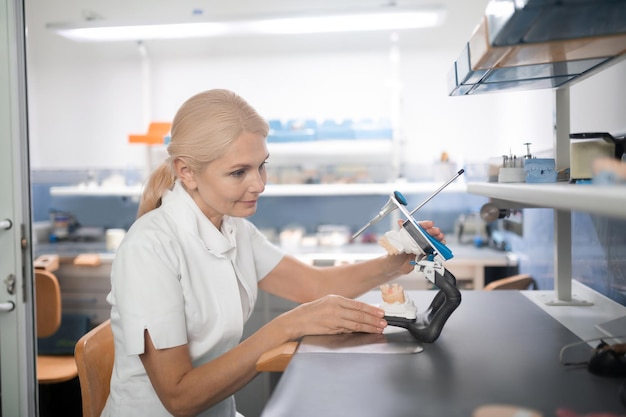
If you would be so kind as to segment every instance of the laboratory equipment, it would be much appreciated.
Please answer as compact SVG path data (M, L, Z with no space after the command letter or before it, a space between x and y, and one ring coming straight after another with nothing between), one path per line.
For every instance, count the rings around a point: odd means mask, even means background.
M574 133L570 134L570 177L573 182L577 180L591 179L593 176L592 168L594 160L598 158L613 158L620 161L625 152L626 140L626 134L619 135L615 136L607 132L586 132L584 133Z
M373 218L364 226L352 236L353 241L357 237L370 226L375 224L391 212L401 205L406 206L407 204L406 198L398 191L394 191L385 205L381 209L377 215Z
M399 206L398 204L405 206L407 205L407 201L403 194L398 191L394 191L385 205L381 209L377 215L373 218L364 226L355 233L352 237L353 241L357 237L369 227L379 221ZM457 178L464 173L464 169L461 169L450 179L441 186L433 193L415 208L411 211L409 215L412 215L438 194L442 190Z
M417 313L414 319L387 314L384 318L389 325L407 329L415 339L422 342L431 343L437 340L447 320L461 303L461 295L456 286L456 279L454 275L444 268L443 263L453 257L452 251L445 245L428 234L413 217L414 213L465 171L461 170L410 213L406 208L406 199L399 191L395 191L389 200L374 219L373 219L354 236L357 236L374 222L378 221L395 209L399 209L406 219L399 231L391 231L386 233L384 239L391 238L398 250L416 254L415 270L423 273L425 277L439 289L428 308L423 313Z
M423 272L425 277L439 289L428 308L423 313L417 313L415 319L410 319L389 315L384 317L389 325L407 329L415 339L422 342L431 343L437 340L445 324L450 316L461 303L461 294L456 285L456 279L454 275L443 267L443 262L452 258L454 254L447 246L426 233L426 232L411 215L406 208L398 204L398 208L407 219L403 224L399 233L406 233L419 248L416 254L420 259L414 262L416 271Z

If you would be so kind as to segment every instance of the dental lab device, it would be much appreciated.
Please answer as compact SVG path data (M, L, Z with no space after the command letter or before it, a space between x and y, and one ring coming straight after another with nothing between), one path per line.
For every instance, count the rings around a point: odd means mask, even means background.
M406 199L399 191L395 191L379 213L353 236L356 237L372 224L378 221L397 208L406 219L399 230L388 231L378 242L391 254L410 253L416 254L415 269L423 273L425 277L439 289L428 308L424 312L418 313L412 301L397 284L386 285L380 286L384 302L381 306L385 311L385 319L389 325L407 329L415 339L421 342L431 343L437 340L440 335L447 320L461 303L461 295L456 285L456 277L444 267L443 263L453 257L452 251L445 245L428 234L418 223L413 216L416 211L465 171L461 170L453 177L410 213L406 208Z

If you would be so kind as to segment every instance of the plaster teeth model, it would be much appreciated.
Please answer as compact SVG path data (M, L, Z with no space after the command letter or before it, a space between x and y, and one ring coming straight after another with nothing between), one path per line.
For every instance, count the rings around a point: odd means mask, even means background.
M380 286L383 302L380 306L385 312L386 316L402 317L408 319L415 319L417 315L417 308L412 300L407 295L402 286L396 283L384 284Z
M415 241L403 227L398 230L387 231L378 243L391 255L396 255L400 253L425 254Z

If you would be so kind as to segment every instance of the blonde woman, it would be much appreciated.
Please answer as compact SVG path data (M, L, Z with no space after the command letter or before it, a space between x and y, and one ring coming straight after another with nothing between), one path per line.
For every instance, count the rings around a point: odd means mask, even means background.
M255 364L263 353L285 342L299 339L306 335L360 332L381 333L386 326L382 309L351 299L399 275L410 272L412 254L389 255L361 263L328 268L311 267L286 254L270 243L246 218L254 213L266 181L265 164L269 157L266 141L269 125L241 97L227 90L211 90L193 96L181 106L173 121L167 161L151 175L141 202L138 217L117 251L111 274L112 289L107 299L112 306L111 320L115 341L115 361L110 393L103 416L209 416L232 417L237 415L233 394L256 376ZM244 324L253 312L258 288L302 304L275 319L241 342ZM431 222L422 222L429 233L439 239L444 237Z

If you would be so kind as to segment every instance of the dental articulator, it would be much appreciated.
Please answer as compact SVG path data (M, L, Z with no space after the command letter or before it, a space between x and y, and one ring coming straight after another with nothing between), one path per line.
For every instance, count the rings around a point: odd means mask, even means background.
M406 300L407 305L413 306L412 312L408 314L398 312L397 305L385 310L385 319L389 325L407 329L416 340L427 343L431 343L437 340L445 324L450 316L461 303L461 295L456 285L456 279L454 275L444 268L443 263L453 257L452 251L445 245L428 234L414 218L413 214L462 174L464 170L460 169L456 174L413 210L409 212L406 207L408 201L398 190L392 193L389 200L375 217L353 235L353 240L370 226L376 223L393 211L398 209L406 219L399 230L388 231L378 242L391 254L395 254L403 252L416 254L415 270L423 273L426 278L439 289L429 307L423 312L417 313L411 300ZM385 285L380 289L392 291L389 286ZM404 295L401 299L408 297Z

